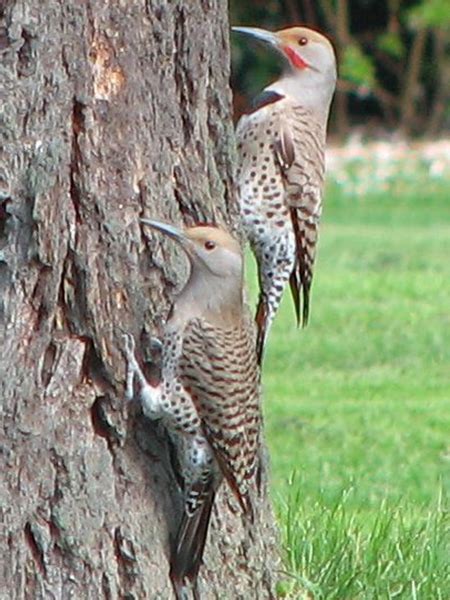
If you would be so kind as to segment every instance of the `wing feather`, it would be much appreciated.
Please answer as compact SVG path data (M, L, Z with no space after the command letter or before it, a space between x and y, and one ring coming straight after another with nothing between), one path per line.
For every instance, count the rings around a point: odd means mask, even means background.
M223 474L246 512L250 510L247 495L248 481L255 472L260 423L259 390L259 376L253 338L248 332L248 326L244 323L234 329L222 329L211 325L202 319L192 319L184 332L182 353L180 360L180 376L183 384L190 392L202 422L205 435L213 450Z
M285 123L280 124L280 139L276 147L277 157L285 184L286 196L296 240L296 263L290 278L290 287L298 323L301 321L303 326L307 324L309 315L310 297L317 243L322 200L322 192L324 177L324 158L323 151L324 131L301 109L294 109L290 115L290 127Z

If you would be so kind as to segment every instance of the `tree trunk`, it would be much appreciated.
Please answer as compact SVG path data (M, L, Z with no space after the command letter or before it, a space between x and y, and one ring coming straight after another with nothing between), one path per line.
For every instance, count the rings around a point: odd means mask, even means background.
M173 246L159 238L145 238L137 220L144 215L177 222L223 222L236 229L231 191L233 136L230 114L228 24L225 4L219 0L104 2L100 0L8 0L0 6L0 74L1 98L0 231L1 397L2 415L1 464L1 597L19 599L172 598L167 561L169 539L180 518L181 496L171 469L166 434L123 403L124 361L121 351L123 331L133 333L143 348L165 319L173 289L183 280L183 265L173 253ZM276 539L273 515L264 492L251 541L247 536L226 486L222 487L214 512L200 579L202 598L271 598L276 561Z
M412 44L402 87L403 91L400 103L400 131L407 137L413 132L416 119L417 119L417 101L420 89L420 78L426 41L428 34L427 29L421 28L416 33Z
M349 16L349 8L347 0L338 0L335 7L330 0L321 0L319 5L322 10L328 30L334 32L335 38L335 45L338 64L345 47L351 43ZM343 139L347 136L349 129L348 102L348 89L342 82L338 80L334 101L334 108L332 112L331 118L335 124L337 133L339 138Z
M334 20L336 35L338 65L340 58L343 54L345 47L349 45L351 41L349 22L349 8L347 0L338 0L337 2ZM340 138L343 139L347 136L349 129L348 100L347 93L338 87L335 96L334 122L336 123L336 130Z
M434 28L432 32L434 48L434 59L437 66L436 71L436 76L437 80L434 89L434 96L431 103L430 114L427 129L427 136L431 138L439 136L444 128L443 126L445 121L447 107L449 106L450 94L448 83L450 80L450 59L448 51L449 42L447 32L443 29Z

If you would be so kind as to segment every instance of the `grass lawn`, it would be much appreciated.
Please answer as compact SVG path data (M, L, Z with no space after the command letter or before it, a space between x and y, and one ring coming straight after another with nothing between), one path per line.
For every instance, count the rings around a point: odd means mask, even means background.
M273 493L284 535L286 576L281 576L280 595L293 598L338 599L407 598L429 600L450 600L450 535L447 499L450 485L450 187L443 184L430 191L424 185L383 193L372 193L363 198L344 197L336 184L328 189L313 291L311 320L306 330L295 330L292 305L287 293L270 337L264 368L264 397L267 435L271 452ZM308 590L310 596L302 596L300 590Z

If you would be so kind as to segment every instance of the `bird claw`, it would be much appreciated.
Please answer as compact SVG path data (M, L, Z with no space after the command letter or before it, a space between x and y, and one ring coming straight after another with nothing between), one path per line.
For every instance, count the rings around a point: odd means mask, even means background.
M154 407L158 406L160 390L157 386L151 385L145 376L136 358L135 352L136 346L135 341L132 335L125 333L123 335L124 343L123 350L126 360L126 374L125 397L128 401L132 401L136 396L143 405L144 409L147 413L158 413L158 409ZM157 338L152 338L150 344L161 353L162 345L161 341Z
M131 357L134 358L135 348L135 341L132 335L131 335L127 333L123 333L122 336L124 340L124 353L128 361Z

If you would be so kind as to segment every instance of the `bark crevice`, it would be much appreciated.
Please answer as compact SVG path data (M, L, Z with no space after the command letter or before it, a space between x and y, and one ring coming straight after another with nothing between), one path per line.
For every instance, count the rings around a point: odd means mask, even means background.
M76 219L77 224L82 223L81 213L82 201L82 192L80 188L80 164L82 164L82 153L80 148L79 137L85 130L85 121L83 112L84 108L82 103L73 98L73 104L71 121L72 137L70 164L70 196Z

